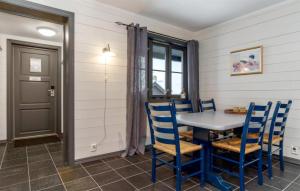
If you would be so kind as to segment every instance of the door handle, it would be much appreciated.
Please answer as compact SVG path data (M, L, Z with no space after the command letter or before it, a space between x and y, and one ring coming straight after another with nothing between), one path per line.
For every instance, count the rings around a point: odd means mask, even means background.
M55 96L55 90L53 89L49 89L48 92L50 92L50 96L53 97Z

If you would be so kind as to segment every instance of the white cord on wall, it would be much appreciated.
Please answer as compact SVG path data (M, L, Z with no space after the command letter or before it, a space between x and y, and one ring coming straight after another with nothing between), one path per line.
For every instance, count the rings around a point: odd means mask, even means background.
M104 106L103 119L104 135L102 139L101 139L97 145L102 145L102 144L105 140L107 138L107 134L106 119L107 105L106 101L107 103L107 82L108 78L107 73L107 58L105 55L105 59L104 76L105 80L104 89Z

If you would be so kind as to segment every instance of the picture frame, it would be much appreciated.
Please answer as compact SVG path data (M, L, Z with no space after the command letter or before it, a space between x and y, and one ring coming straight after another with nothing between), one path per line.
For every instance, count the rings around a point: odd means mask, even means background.
M255 74L259 74L263 73L263 46L257 46L255 47L247 48L234 51L230 52L231 60L230 67L231 72L231 76L246 75Z

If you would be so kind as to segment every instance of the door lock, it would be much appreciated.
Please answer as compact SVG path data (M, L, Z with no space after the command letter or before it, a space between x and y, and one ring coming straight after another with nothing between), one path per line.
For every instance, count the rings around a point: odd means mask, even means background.
M52 88L47 91L50 92L50 96L53 97L55 96L55 93L54 86L52 86L50 87Z

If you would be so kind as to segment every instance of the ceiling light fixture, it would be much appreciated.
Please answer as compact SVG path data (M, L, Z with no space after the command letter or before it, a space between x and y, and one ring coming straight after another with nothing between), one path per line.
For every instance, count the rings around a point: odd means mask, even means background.
M40 34L44 36L51 37L56 35L57 33L54 29L47 27L38 27L37 29Z

